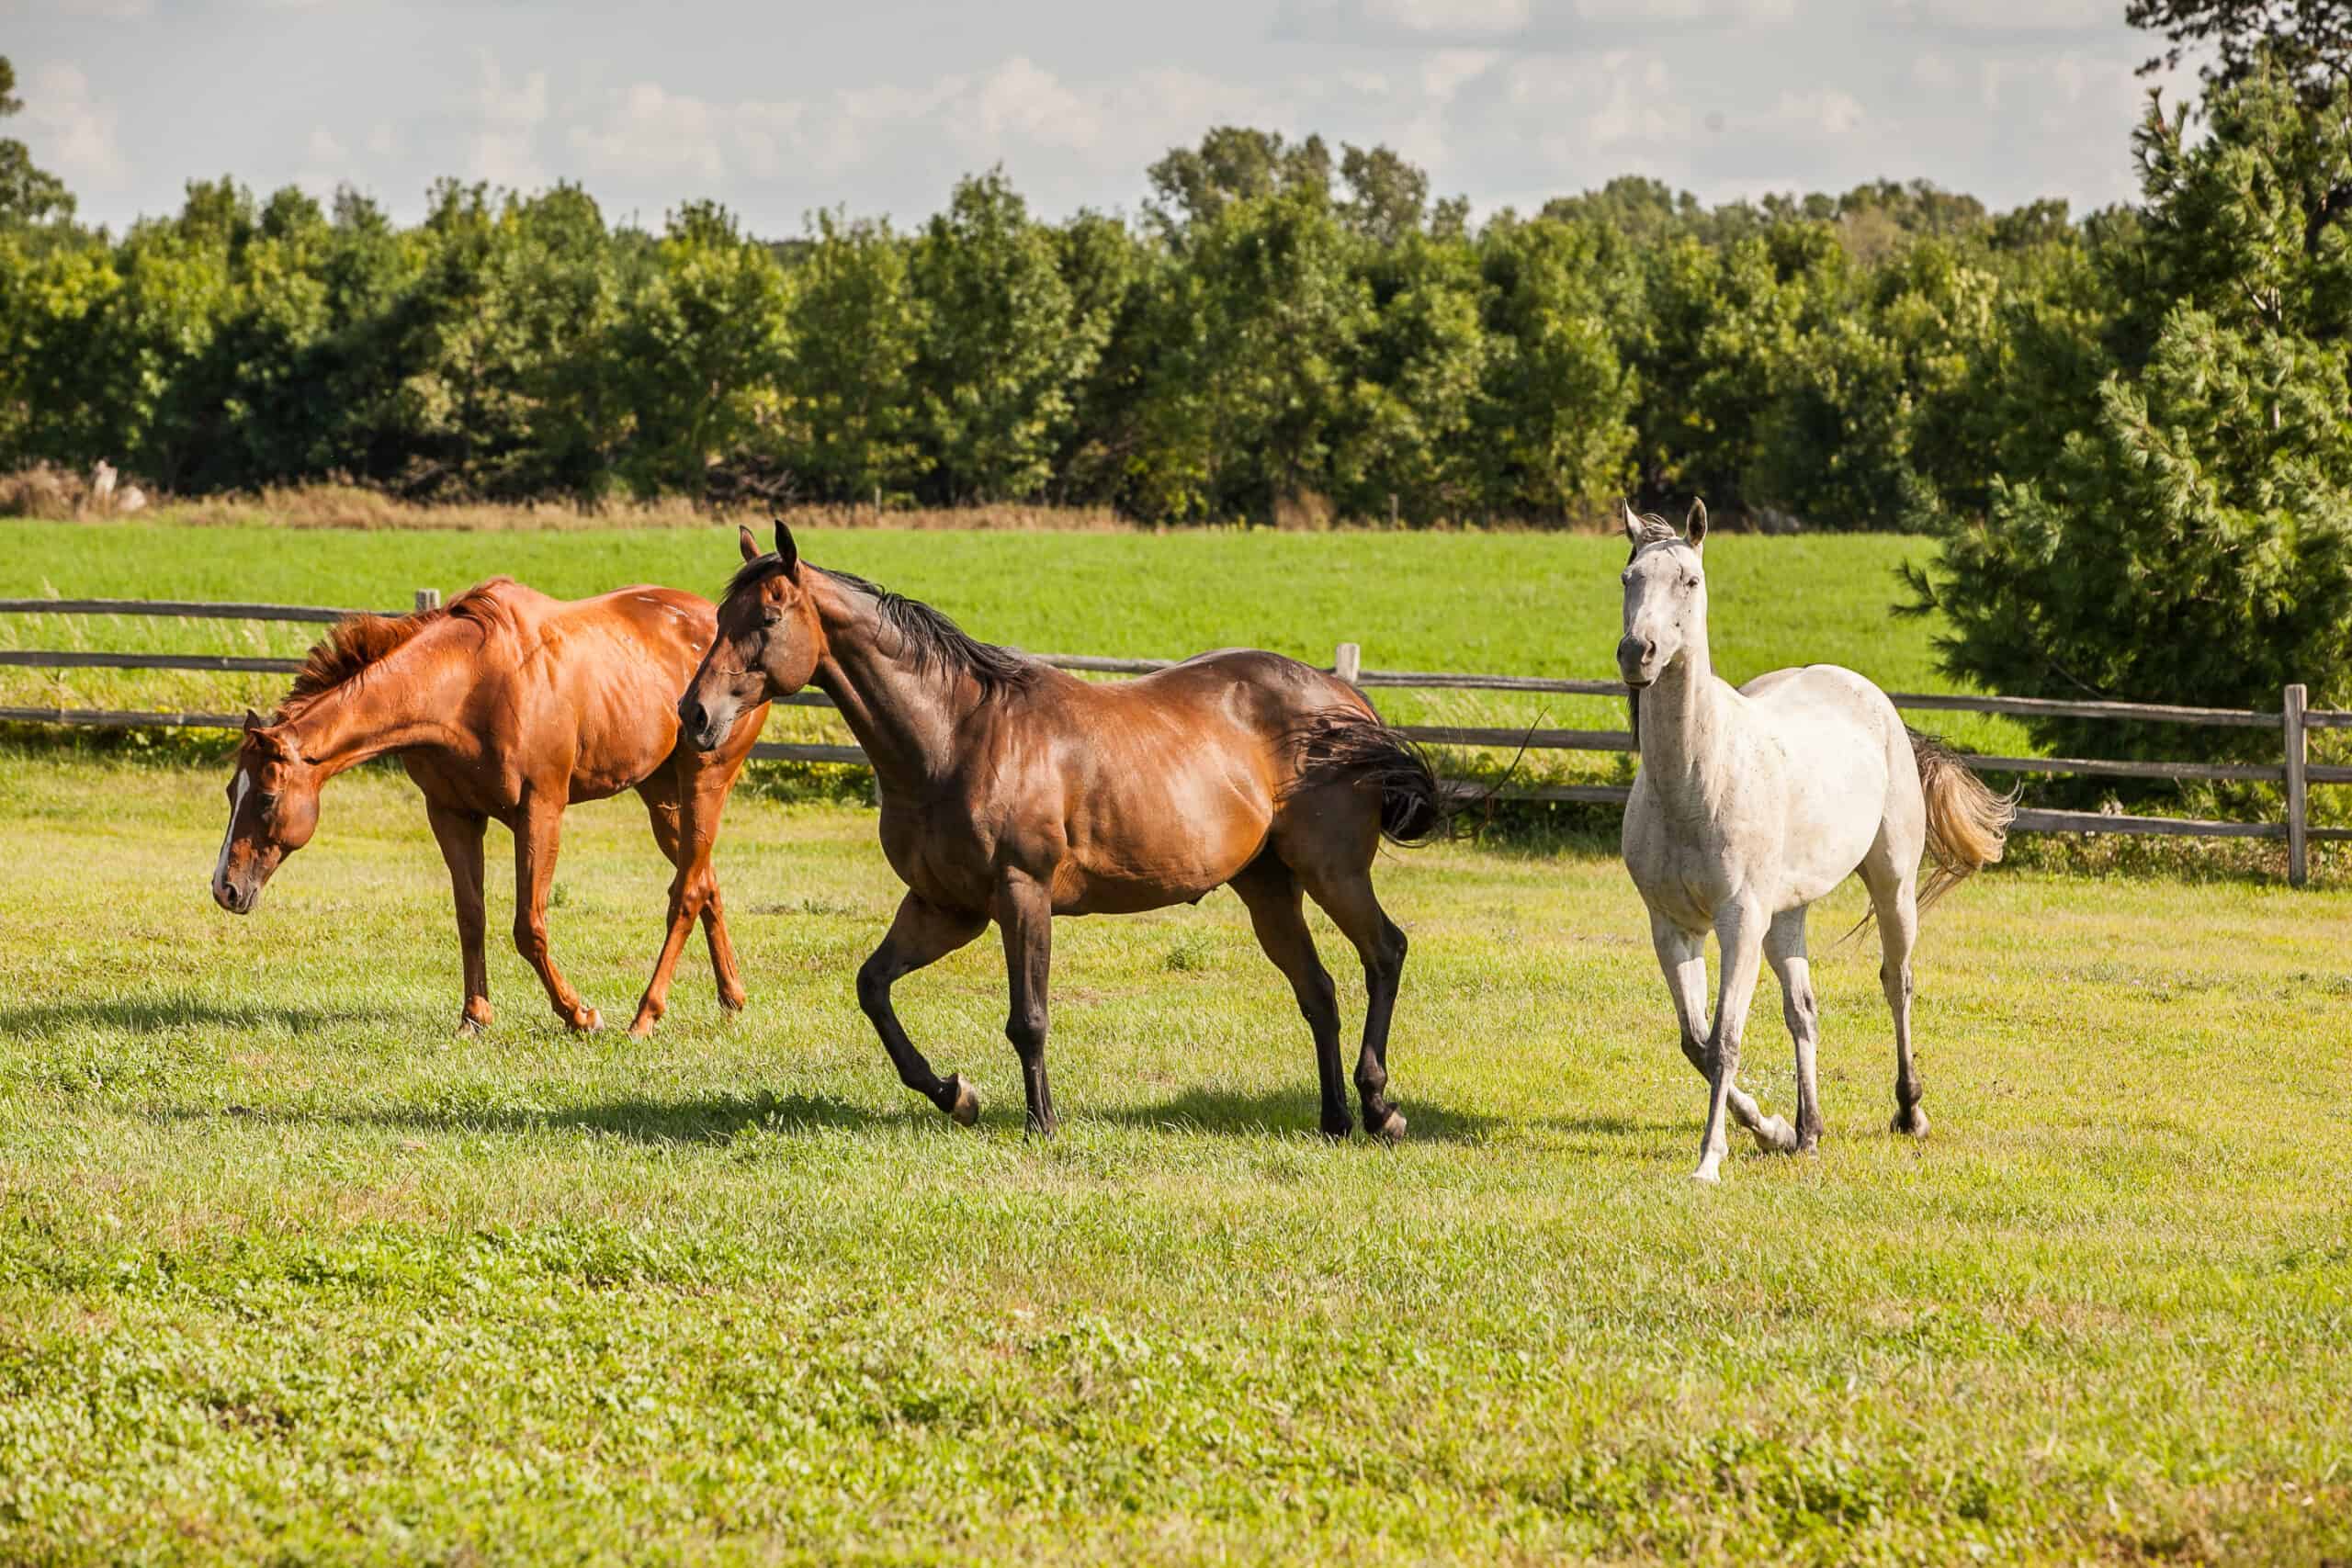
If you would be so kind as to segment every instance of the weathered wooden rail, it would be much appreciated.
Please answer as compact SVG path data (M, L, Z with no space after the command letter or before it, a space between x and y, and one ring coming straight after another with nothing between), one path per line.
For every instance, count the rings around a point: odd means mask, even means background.
M2282 761L2276 764L1971 755L1969 761L1980 771L2015 774L2280 784L2285 796L2282 821L2256 822L2021 808L2014 824L2018 830L2285 840L2291 884L2305 884L2311 842L2352 840L2352 829L2313 828L2309 823L2309 788L2352 784L2352 766L2311 765L2307 734L2313 728L2352 728L2352 710L2311 710L2304 684L2285 686L2279 711L1940 694L1889 694L1899 709L2168 723L2189 727L2278 729ZM1624 697L1627 690L1616 680L1363 669L1360 644L1340 643L1330 669L1362 687ZM357 611L266 604L93 599L0 599L0 614L119 615L332 623ZM288 658L74 650L0 650L0 667L82 668L234 672L294 672L302 661ZM1425 725L1401 727L1415 740L1443 746L1625 753L1634 749L1629 731ZM243 716L188 712L0 706L0 720L108 728L238 728ZM1629 791L1618 785L1566 784L1508 788L1503 798L1623 805ZM1166 668L1174 660L1044 654L1044 662L1078 672L1137 675ZM856 745L762 743L754 757L859 764L865 757ZM831 706L813 690L784 700L788 705ZM438 606L436 589L416 592L416 609Z

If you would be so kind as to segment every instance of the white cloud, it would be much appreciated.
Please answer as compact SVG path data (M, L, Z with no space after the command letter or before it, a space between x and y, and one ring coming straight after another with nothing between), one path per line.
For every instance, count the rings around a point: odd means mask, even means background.
M379 121L369 130L364 145L370 153L379 158L391 157L399 150L399 140L394 126L389 121Z
M1844 136L1860 128L1866 117L1862 105L1850 95L1839 89L1823 88L1802 94L1783 90L1764 123L1781 131Z
M544 71L531 71L518 85L509 86L496 59L486 50L478 52L479 74L470 100L476 127L468 148L466 174L471 178L516 188L533 188L546 184L546 175L537 153L537 132L548 117L548 76Z
M621 91L600 125L574 125L568 133L571 147L586 158L592 172L639 176L685 177L714 184L726 176L723 112L695 97L671 94L656 84L642 81Z
M2095 29L2113 24L2117 8L2109 0L1905 0L1896 7L1898 14L1907 12L1949 28L1973 31L2029 31L2039 32Z
M22 118L36 162L51 167L69 186L110 189L121 186L130 171L117 140L117 109L113 103L95 96L89 80L80 69L64 63L46 63L34 69L17 92L25 104Z

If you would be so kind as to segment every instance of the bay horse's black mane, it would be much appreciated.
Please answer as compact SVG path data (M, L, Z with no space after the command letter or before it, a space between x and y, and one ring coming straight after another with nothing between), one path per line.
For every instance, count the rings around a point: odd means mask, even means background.
M978 640L934 606L888 590L869 581L843 571L808 567L873 598L882 620L901 637L908 655L920 669L939 665L971 675L987 697L1023 689L1034 683L1042 666L1016 650ZM725 592L729 597L783 571L781 558L772 552L749 561L735 573Z

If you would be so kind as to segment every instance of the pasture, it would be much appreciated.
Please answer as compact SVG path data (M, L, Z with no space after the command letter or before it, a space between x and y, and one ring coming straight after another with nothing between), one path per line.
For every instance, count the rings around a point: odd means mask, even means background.
M1681 1058L1637 897L1606 842L1455 844L1384 857L1381 896L1413 940L1389 1062L1414 1136L1399 1149L1317 1138L1309 1041L1237 902L1057 925L1053 1057L1061 1137L1024 1140L993 936L899 985L899 1010L933 1062L978 1086L982 1122L961 1131L899 1087L852 994L899 894L864 807L738 797L718 852L752 1007L722 1016L695 944L653 1039L563 1032L503 936L513 896L493 842L490 1034L454 1041L458 969L445 874L407 782L367 768L328 787L319 833L242 921L209 902L225 770L84 748L16 745L0 764L0 1561L1052 1559L2308 1560L2352 1553L2352 1116L2341 1089L2352 1017L2345 893L1998 871L1964 886L1926 922L1916 1017L1931 1137L1890 1135L1893 1065L1871 945L1830 946L1862 905L1849 883L1815 917L1826 1143L1816 1158L1769 1159L1736 1144L1720 1190L1690 1183L1705 1086ZM1614 637L1621 542L1521 536L842 535L806 537L807 555L940 602L981 634L1055 651L1157 654L1250 641L1319 659L1351 636L1375 666L1600 674ZM712 590L733 556L717 532L493 536L9 525L9 591L387 604L503 570L560 593L644 579ZM1839 659L1894 686L1934 686L1927 623L1887 619L1892 569L1918 541L1725 539L1710 547L1718 668L1733 679L1792 660ZM630 800L571 814L551 923L559 959L607 1019L625 1013L653 956L667 874ZM269 700L278 680L72 672L72 702ZM299 627L76 624L91 646L299 647ZM1789 1109L1793 1074L1769 980L1749 1029L1745 1076L1769 1111ZM1362 1015L1361 976L1317 915L1351 1032Z

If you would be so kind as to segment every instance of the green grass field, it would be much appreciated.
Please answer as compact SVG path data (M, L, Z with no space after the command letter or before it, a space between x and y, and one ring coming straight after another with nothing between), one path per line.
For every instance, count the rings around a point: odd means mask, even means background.
M1070 534L804 531L803 554L941 605L978 637L1045 652L1176 658L1217 646L1259 646L1327 664L1338 641L1360 642L1367 668L1587 677L1611 675L1619 627L1623 540L1596 536L1208 531ZM567 598L645 581L715 594L739 560L730 529L622 529L557 533L293 532L269 527L0 523L1 594L234 600L401 609L426 585L449 592L500 572ZM1887 535L1785 539L1722 535L1707 551L1717 670L1735 682L1794 662L1845 662L1897 692L1953 690L1933 663L1933 621L1894 618L1897 565L1927 558L1929 541ZM0 669L0 704L190 708L274 702L284 677ZM0 616L0 647L81 647L220 653L298 653L319 629L297 625ZM1394 717L1432 722L1623 727L1623 705L1590 699L1385 691L1380 699ZM2015 726L1966 715L1937 715L1936 728L1966 745L2013 750L2029 744ZM772 718L771 738L835 739L829 716L803 711Z
M1525 837L1390 856L1382 896L1414 940L1390 1062L1414 1140L1397 1150L1317 1138L1311 1047L1237 901L1057 927L1052 1057L1062 1137L1025 1140L993 936L899 986L900 1011L934 1062L979 1086L982 1124L959 1131L899 1087L852 994L899 894L863 807L738 797L718 855L752 1006L721 1016L695 948L655 1039L567 1035L506 946L512 881L493 843L491 1034L461 1043L447 885L412 788L379 767L331 785L318 834L242 921L209 902L224 771L123 753L16 744L0 760L0 1562L1041 1560L2324 1561L2352 1557L2352 892L1998 869L1942 904L1922 938L1917 1031L1934 1134L1921 1145L1888 1134L1893 1064L1871 946L1830 947L1861 906L1850 884L1815 919L1826 1142L1801 1161L1736 1151L1717 1190L1690 1184L1704 1087L1680 1058L1639 901L1605 844ZM1615 635L1616 545L1527 536L895 535L848 531L806 540L808 555L936 600L984 635L1054 650L1162 654L1241 640L1319 658L1351 636L1374 665L1600 674ZM637 579L715 587L732 547L676 531L478 536L10 525L3 592L383 604L504 570L567 594ZM1831 657L1900 686L1935 686L1926 625L1884 615L1909 540L1721 540L1709 549L1725 673ZM626 1015L657 945L667 868L626 800L570 815L553 916L557 956L606 1018ZM303 628L42 618L6 628L22 645L300 648ZM1791 1109L1793 1079L1769 981L1749 1030L1748 1080L1771 1111ZM74 673L62 701L202 705L239 688ZM1350 1023L1361 1019L1360 976L1317 918Z
M754 1002L729 1021L695 971L652 1043L564 1034L517 958L493 943L494 1032L456 1043L457 964L437 857L405 784L372 772L333 786L321 832L244 921L215 911L203 888L224 811L210 772L9 756L0 954L0 1561L429 1561L978 1555L1072 1559L1454 1556L1950 1561L1965 1555L2305 1561L2352 1548L2352 1268L2343 1043L2352 1033L2342 895L1992 875L1945 903L1923 942L1919 1033L1935 1133L1920 1146L1887 1134L1892 1060L1869 951L1824 954L1826 1148L1804 1161L1736 1154L1718 1191L1690 1184L1703 1091L1677 1052L1635 898L1612 858L1451 848L1395 857L1384 895L1416 939L1391 1062L1416 1138L1399 1150L1319 1141L1305 1032L1235 903L1060 928L1053 1056L1066 1133L1052 1147L1023 1140L997 954L986 941L899 987L910 1028L984 1093L982 1126L962 1133L897 1088L848 983L896 898L863 810L738 802L720 860ZM591 999L623 1012L653 948L664 875L633 806L575 811L559 883L557 951ZM1786 1108L1792 1081L1768 986L1749 1055L1767 1106ZM1850 886L1821 912L1822 944L1859 907Z

